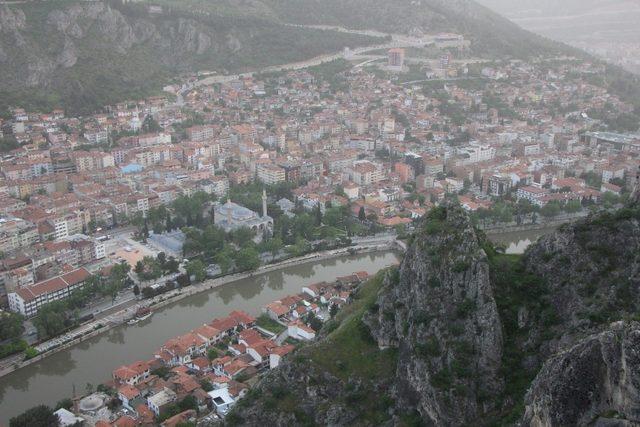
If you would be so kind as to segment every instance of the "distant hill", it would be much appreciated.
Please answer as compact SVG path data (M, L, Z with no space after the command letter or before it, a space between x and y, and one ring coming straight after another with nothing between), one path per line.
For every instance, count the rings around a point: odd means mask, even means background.
M124 5L114 2L47 1L0 7L0 110L10 105L18 105L33 109L47 109L61 104L73 113L87 113L113 102L145 96L159 89L178 73L202 70L235 71L295 61L340 50L345 46L356 46L377 43L379 39L352 34L287 27L272 21L246 17L199 16L177 10L159 14L149 13L145 5Z
M560 1L556 0L478 0L478 2L500 13L510 17L558 16L575 15L586 13L594 10L615 9L622 9L631 7L638 3L631 0L564 0Z
M520 29L505 19L472 1L457 0L221 0L214 2L202 0L162 0L143 2L58 0L38 2L29 2L0 6L0 108L0 112L12 105L35 109L49 109L55 106L64 106L72 113L88 113L112 102L144 96L157 91L176 74L200 70L237 71L300 60L351 46L373 44L380 40L361 35L294 27L286 24L323 24L397 32L420 30L424 32L453 31L463 33L473 40L475 51L484 54L519 57L559 52L561 47Z

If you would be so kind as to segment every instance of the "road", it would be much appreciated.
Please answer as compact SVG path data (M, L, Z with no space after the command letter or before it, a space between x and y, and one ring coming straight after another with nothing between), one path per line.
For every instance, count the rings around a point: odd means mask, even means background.
M370 30L354 30L341 27L325 26L297 25L289 24L293 27L328 30L378 37L391 37L391 41L381 44L356 48L351 50L347 56L342 52L317 56L306 60L266 67L255 71L235 74L210 76L196 82L184 84L177 94L177 105L183 105L185 95L192 90L202 86L224 83L253 76L260 73L275 73L285 71L293 71L312 67L343 58L350 60L361 60L365 62L356 65L360 67L377 60L386 59L385 55L369 55L365 53L381 49L420 47L433 43L435 35L428 35L420 38L399 34L388 34ZM406 62L425 63L436 63L439 61L425 58L407 58ZM479 58L470 58L468 59L455 60L455 63L464 64L477 63L487 61Z
M120 324L132 317L140 303L134 296L131 290L124 290L113 303L109 300L100 302L82 312L93 313L95 317L91 322L36 346L39 352L43 352L50 348L67 345L75 339L90 331L94 331L98 324ZM347 253L348 247L343 249L312 253L298 258L290 259L273 264L263 265L253 272L247 273L237 273L209 280L182 290L178 290L164 294L153 299L145 301L145 305L152 302L166 301L170 302L222 285L259 274L272 271L291 266L318 260L327 259ZM352 242L361 248L369 248L389 244L396 240L394 234L382 234L382 235L358 238L354 238ZM24 355L20 353L0 360L0 373L5 374L10 371L11 366L24 360ZM168 280L164 276L161 281Z
M256 71L227 75L220 75L208 77L190 84L185 84L178 94L178 103L181 103L185 94L197 87L221 83L225 83L247 77L251 77L255 74L260 73L268 73L298 70L314 66L333 61L344 57L343 51L338 53L328 54L318 56L306 60L273 66L266 67ZM391 36L391 41L377 45L361 47L351 50L351 56L348 58L355 58L367 52L380 49L386 49L404 47L420 47L432 42L435 36L426 36L422 38L417 38L399 34L387 34L369 30L352 30L339 27L291 25L289 26L314 29L323 29L363 35L382 37Z

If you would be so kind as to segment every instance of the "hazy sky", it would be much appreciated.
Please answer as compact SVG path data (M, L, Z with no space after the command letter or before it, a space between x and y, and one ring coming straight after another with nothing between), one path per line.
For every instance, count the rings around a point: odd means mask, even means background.
M524 28L537 33L581 48L627 68L632 71L640 73L640 0L476 0L482 4L504 15Z
M622 11L636 9L640 7L640 0L477 0L482 4L511 17L517 16L522 17L576 15L596 11Z
M557 39L568 42L587 41L629 42L640 44L640 0L477 0L483 4L505 15L526 29Z

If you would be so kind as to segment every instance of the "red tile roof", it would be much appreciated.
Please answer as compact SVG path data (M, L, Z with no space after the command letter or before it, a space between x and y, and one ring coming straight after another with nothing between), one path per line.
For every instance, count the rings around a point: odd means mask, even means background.
M84 268L80 268L64 275L43 281L27 287L18 288L16 292L23 300L28 301L34 300L39 296L55 292L85 281L91 274Z

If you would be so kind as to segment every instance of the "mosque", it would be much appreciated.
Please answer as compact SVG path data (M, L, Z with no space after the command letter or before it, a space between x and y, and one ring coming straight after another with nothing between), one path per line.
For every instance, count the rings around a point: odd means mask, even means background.
M273 231L273 218L267 215L267 199L266 190L263 190L262 201L262 217L255 212L245 207L232 202L229 200L225 203L215 207L214 223L227 232L243 227L247 227L256 233L256 238L261 239L265 232L271 235Z

